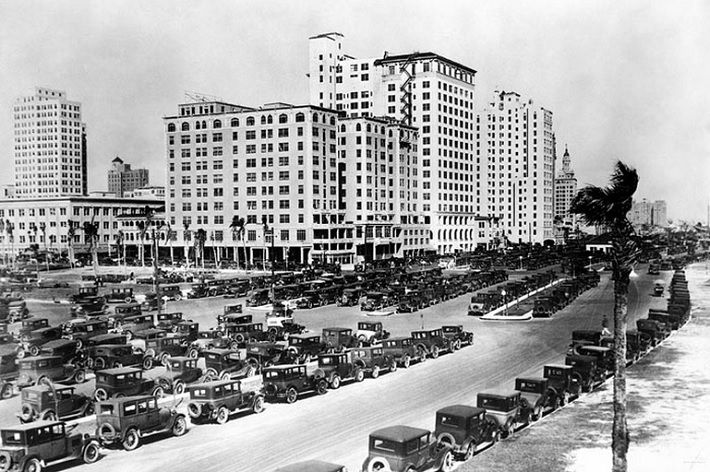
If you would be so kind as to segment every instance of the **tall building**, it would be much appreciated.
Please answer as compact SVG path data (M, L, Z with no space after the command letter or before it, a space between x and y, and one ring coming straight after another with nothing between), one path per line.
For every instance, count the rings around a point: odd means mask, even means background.
M309 38L309 79L311 104L335 109L350 117L388 117L419 129L418 147L419 151L420 211L427 215L431 232L430 244L439 254L470 250L487 245L490 228L485 194L476 175L485 171L475 154L474 111L475 70L471 68L431 52L396 55L385 54L381 58L358 59L343 53L343 36L338 33L328 33Z
M642 201L634 202L628 216L629 220L633 225L638 227L643 226L653 226L664 227L668 226L666 205L666 201L658 201L652 202L645 199L640 200Z
M570 206L573 199L577 193L577 181L574 171L570 166L570 155L566 146L562 161L562 166L555 179L554 185L555 193L554 206L554 217L559 220L562 224L573 228L577 220L575 214L570 213Z
M51 198L88 195L86 127L81 118L81 103L67 100L65 91L36 87L34 93L17 99L14 106L14 158L15 198Z
M133 190L149 186L149 171L146 169L131 169L131 166L117 156L112 162L112 167L108 172L108 191L115 194L118 197L123 197Z
M487 167L488 214L498 220L500 235L512 243L541 243L554 237L553 226L554 135L553 131L552 112L534 104L532 100L522 100L520 94L513 92L496 92L487 109L477 112L475 120L476 155Z

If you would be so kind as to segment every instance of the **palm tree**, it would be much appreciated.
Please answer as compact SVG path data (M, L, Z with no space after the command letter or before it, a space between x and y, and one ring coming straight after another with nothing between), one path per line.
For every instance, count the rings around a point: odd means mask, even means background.
M98 254L99 232L99 222L94 222L93 219L89 222L84 222L82 229L84 233L85 237L85 242L89 244L89 248L92 256L92 262L94 270L96 276L98 272Z
M166 231L166 240L168 241L170 253L171 263L172 266L174 266L174 256L173 245L172 243L176 236L176 232L174 231L169 223L166 223L167 230Z
M39 226L39 228L42 233L44 245L45 255L45 260L47 272L49 272L49 257L46 232L47 227L45 222L41 222Z
M198 253L199 255L200 263L203 270L204 270L204 250L205 244L207 237L206 231L200 227L195 234L195 253L196 265L197 263Z
M246 249L245 242L243 236L245 229L245 219L234 215L229 226L233 234L233 238L237 241L241 238L244 244L244 253L246 259ZM237 264L237 268L239 268L239 262L238 249L235 244L234 259Z
M623 472L627 470L627 455L629 444L629 437L627 421L626 362L626 338L628 303L628 289L631 273L640 253L638 239L632 225L626 216L632 205L632 198L637 188L639 179L636 170L618 161L608 187L604 188L589 186L580 190L571 203L570 211L581 216L582 220L588 225L605 227L610 233L612 246L611 255L612 269L614 277L614 323L613 328L615 365L614 374L613 403L614 415L612 433L613 472Z
M70 261L70 267L74 269L74 258L73 243L76 231L79 225L78 222L71 220L67 220L68 228L67 234L68 240L68 253Z
M141 241L140 251L141 265L144 268L145 250L145 246L144 242L147 233L150 228L153 218L154 213L153 209L146 205L143 213L144 219L137 222L137 226L139 230L139 237ZM158 257L155 254L154 257Z
M183 224L184 230L183 234L184 246L185 260L186 258L187 265L189 268L189 243L191 239L191 232L189 228L190 224L188 222L184 222Z
M6 266L7 264L7 254L5 248L5 241L3 237L3 261ZM0 234L4 233L5 231L5 220L4 220L0 218Z

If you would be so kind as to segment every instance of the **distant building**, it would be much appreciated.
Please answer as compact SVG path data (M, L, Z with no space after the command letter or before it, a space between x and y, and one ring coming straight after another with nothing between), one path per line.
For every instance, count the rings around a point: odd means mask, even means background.
M639 202L634 202L631 210L628 215L629 220L635 227L648 226L664 227L668 226L666 201L658 201L652 202L644 199Z
M50 198L76 196L84 196L88 194L86 126L81 119L81 103L67 100L65 91L36 87L32 95L20 97L16 100L13 111L14 125L14 162L15 198Z
M159 186L148 186L150 187L137 188L130 192L126 192L125 197L130 198L152 198L165 199L166 191L165 187Z
M118 197L124 197L127 193L139 188L143 188L149 186L149 171L146 169L131 169L131 166L118 157L112 161L112 167L108 172L108 191L115 194Z
M14 198L15 192L15 186L12 184L8 184L0 186L0 199L7 199Z
M555 210L554 215L555 219L559 218L559 221L564 225L574 228L576 221L576 215L570 213L570 206L573 199L577 193L577 181L574 171L570 166L570 155L566 146L562 161L562 166L555 179Z

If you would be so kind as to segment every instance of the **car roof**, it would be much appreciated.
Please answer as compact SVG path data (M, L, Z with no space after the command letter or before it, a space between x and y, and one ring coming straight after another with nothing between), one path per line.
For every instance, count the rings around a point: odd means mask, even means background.
M476 416L481 413L485 411L485 409L467 405L452 405L440 409L435 413L439 414L450 415L460 417L471 417Z
M198 383L193 384L188 386L188 390L189 389L193 390L202 387L214 387L231 384L237 383L241 383L241 379L228 379L224 380L217 380L208 382Z
M536 382L534 383L542 382L546 382L547 380L546 378L540 377L518 377L517 376L516 381L518 380L528 382Z
M51 425L64 424L64 421L53 421L39 420L41 421L36 421L24 424L20 424L9 427L3 427L3 431L9 430L14 431L24 431L31 430Z
M493 390L489 391L479 392L477 396L484 396L502 398L506 398L514 396L519 396L520 392L516 390Z
M107 369L99 371L100 372L112 375L117 375L129 373L139 372L143 371L141 369L130 367L117 367L119 368L115 368Z
M29 363L34 360L53 359L62 359L62 357L60 356L51 356L42 355L38 356L26 357L22 359L17 359L16 362L21 362Z
M203 351L206 353L211 353L221 355L227 353L232 353L239 354L239 352L237 351L233 351L229 349L226 349L214 348L212 349Z
M376 430L369 435L372 437L376 437L391 440L398 442L405 442L431 432L429 430L418 428L402 425L397 425Z
M275 365L267 367L263 370L273 371L277 371L284 370L295 367L301 367L305 368L307 366L304 364L282 364L278 365Z
M594 346L587 345L583 346L579 346L578 350L579 349L581 350L596 351L610 351L612 350L608 347L600 346Z
M410 339L412 339L411 336L399 336L395 337L390 337L382 341L400 341Z
M34 391L38 392L49 391L55 390L54 391L62 390L75 389L75 386L66 385L58 383L53 383L53 387L45 384L38 384L30 386L23 388L23 391Z
M106 400L99 402L99 404L120 404L125 403L130 401L143 400L158 400L154 396L150 395L138 395L136 396L116 397Z
M322 331L352 331L352 329L351 328L339 327L327 327L322 329L324 330Z
M309 333L304 333L294 334L290 335L289 338L293 338L304 339L314 337L319 337L322 335L321 334L314 332L307 332Z
M336 472L342 470L344 466L317 460L310 460L306 461L300 462L278 468L275 472Z

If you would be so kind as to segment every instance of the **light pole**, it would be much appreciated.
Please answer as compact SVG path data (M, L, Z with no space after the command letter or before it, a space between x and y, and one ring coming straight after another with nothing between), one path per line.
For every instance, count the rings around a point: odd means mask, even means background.
M591 273L592 269L592 256L590 256L592 255L588 256L589 262L589 270Z
M508 316L508 308L507 293L505 289L503 289L502 291L501 289L501 294L504 300L504 312L505 316Z
M523 268L522 261L523 260L523 256L521 254L519 257L519 268L522 272Z

